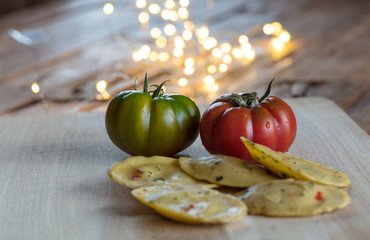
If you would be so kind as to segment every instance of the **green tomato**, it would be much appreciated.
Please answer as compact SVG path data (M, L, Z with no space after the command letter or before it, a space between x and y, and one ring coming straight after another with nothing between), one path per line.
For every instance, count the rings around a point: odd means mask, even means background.
M147 81L147 76L145 76L144 87L144 91L140 91L134 90L121 92L115 96L109 104L106 112L105 123L107 132L110 138L115 145L125 152L132 155L154 156L152 155L170 156L179 152L191 145L197 137L199 132L200 113L198 108L192 100L185 96L177 94L164 95L162 88L165 82L164 82L153 91L148 92Z

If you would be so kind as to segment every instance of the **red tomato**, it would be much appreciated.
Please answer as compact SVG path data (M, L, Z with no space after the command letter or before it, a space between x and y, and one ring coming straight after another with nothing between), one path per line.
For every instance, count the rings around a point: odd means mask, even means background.
M262 144L276 151L287 152L295 139L297 128L295 116L289 105L279 98L272 96L268 96L270 92L272 81L271 81L264 95L259 100L255 92L250 93L230 94L222 96L215 100L205 112L202 117L200 125L200 134L202 142L209 153L214 154L220 154L232 156L252 161L249 153L240 139L243 136L256 143Z

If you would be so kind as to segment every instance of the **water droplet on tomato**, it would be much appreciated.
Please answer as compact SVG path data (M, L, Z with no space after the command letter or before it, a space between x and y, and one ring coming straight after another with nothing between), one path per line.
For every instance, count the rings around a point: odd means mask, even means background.
M265 125L267 127L265 128L270 128L270 122L268 120Z

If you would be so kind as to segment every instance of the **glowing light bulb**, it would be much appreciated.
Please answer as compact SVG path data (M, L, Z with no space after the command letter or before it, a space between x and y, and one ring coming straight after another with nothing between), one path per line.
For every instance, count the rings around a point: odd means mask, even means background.
M250 50L246 52L246 58L250 60L255 58L255 52L252 50Z
M149 58L151 61L157 61L158 59L158 53L153 51L151 53L150 51Z
M167 9L173 9L176 5L176 3L172 0L166 0L164 4Z
M180 18L184 20L188 18L189 14L187 9L183 7L178 9L178 14Z
M166 26L165 24L164 31L168 36L171 36L175 34L176 32L176 28L175 26L171 24L167 24Z
M188 30L184 30L182 34L182 38L187 41L190 41L191 40L193 35L192 32L193 31Z
M147 4L145 0L137 0L136 3L136 7L141 9L142 8L146 7Z
M240 38L238 40L240 44L248 43L249 40L247 36L246 35L242 35L238 37Z
M181 7L185 7L189 6L189 0L180 0L179 3Z
M132 56L133 60L138 62L142 60L142 59L141 55L139 51L136 51L132 53Z
M279 39L284 43L288 42L289 41L291 36L290 36L289 32L285 31L282 31L279 36Z
M223 51L219 48L214 48L212 51L212 55L216 58L221 58L223 54Z
M194 23L188 20L189 21L185 21L184 23L184 27L186 30L190 30L190 31L194 29L195 26ZM208 34L207 35L208 37Z
M158 58L160 62L164 62L168 61L170 56L169 55L167 52L160 52L158 56Z
M196 31L198 38L202 39L206 39L208 37L209 33L209 31L207 27L205 26L204 26L200 28Z
M180 48L175 48L173 51L173 55L176 57L181 57L183 54L184 53L182 49Z
M243 51L239 48L233 48L231 52L233 56L237 59L242 59L244 55Z
M224 72L226 72L228 70L228 66L224 63L223 63L219 65L219 71L223 73Z
M160 11L161 10L159 5L157 4L150 4L148 7L148 11L153 14L158 14Z
M157 38L155 42L157 47L162 48L164 48L167 44L167 39L165 37L161 36Z
M271 24L273 28L273 32L274 34L278 34L280 33L282 29L282 25L278 22L274 22Z
M149 46L147 45L142 46L139 50L140 54L141 54L141 58L146 59L149 57L150 51L151 50Z
M210 65L210 67L209 65L207 69L208 73L212 74L216 73L217 69L218 68L214 65Z
M203 46L206 50L209 50L213 48L217 45L217 40L215 38L211 37L212 38L209 38L205 40L204 39Z
M103 6L103 10L104 14L109 15L113 13L114 11L114 7L112 3L107 3Z
M101 80L97 82L96 85L96 90L101 93L101 92L105 91L107 86L107 82L105 80Z
M189 57L185 59L184 64L186 67L193 67L195 62L193 58Z
M265 24L263 27L263 32L267 35L271 35L273 33L274 29L272 25L270 24Z
M284 47L284 45L279 38L273 38L271 42L272 45L274 49L279 50L277 51L281 51Z
M248 42L244 43L241 45L242 50L245 51L250 51L248 50L252 49L252 47L250 43Z
M138 19L140 23L147 23L149 20L149 15L148 13L144 11L145 12L141 12L138 16Z
M187 67L184 69L184 73L187 75L192 75L194 72L194 68L192 67Z
M215 82L214 78L210 75L208 75L204 77L203 81L206 85L210 86L214 84Z
M222 51L225 53L229 53L231 51L231 47L230 43L223 43L221 46Z
M182 87L184 87L188 84L188 80L185 78L180 78L178 81L178 85Z
M224 55L222 59L224 63L228 64L232 62L232 57L229 55Z
M32 92L37 94L38 92L39 94L40 88L40 87L35 81L31 86L31 88Z
M166 20L170 20L171 18L171 11L167 10L163 10L161 13L161 15L162 19Z
M217 92L219 89L219 85L218 84L214 84L211 86L211 90L215 92Z
M179 17L176 11L174 10L170 11L171 14L170 19L170 20L174 22L178 20Z
M150 33L153 38L159 38L157 37L161 36L161 30L158 28L154 28L152 29L151 29Z
M175 36L174 43L175 47L178 48L184 48L185 44L184 39L183 41L182 37L178 36L176 38Z

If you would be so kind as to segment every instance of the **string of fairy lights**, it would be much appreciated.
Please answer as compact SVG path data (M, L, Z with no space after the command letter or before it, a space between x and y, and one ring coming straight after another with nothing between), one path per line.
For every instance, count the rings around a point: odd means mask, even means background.
M156 63L159 66L166 64L177 70L177 84L181 88L186 88L192 75L202 76L202 82L203 86L206 91L216 92L220 89L216 80L221 78L225 74L234 66L242 64L247 65L254 60L258 56L247 35L243 34L240 35L234 34L232 39L217 38L211 34L208 25L197 26L191 19L189 8L189 0L166 0L162 1L148 0L136 0L135 7L138 11L137 19L141 26L143 31L150 35L149 41L133 51L131 56L132 60L138 64L150 62L152 64ZM273 55L283 52L291 38L290 34L279 22L265 23L260 31L270 37L269 42L265 49ZM108 84L106 80L98 80L96 84L96 90L98 93L96 99L100 100L109 99L110 95L107 91ZM108 16L114 13L115 9L115 4L108 2L103 5L103 13ZM36 81L31 85L31 89L35 94L39 93L41 89ZM151 25L151 21L156 22Z

